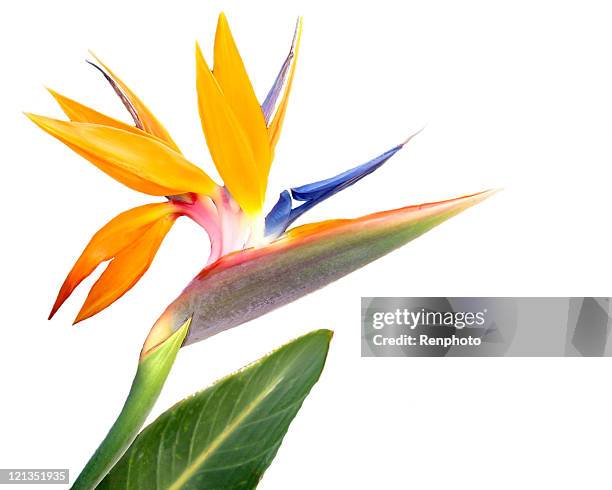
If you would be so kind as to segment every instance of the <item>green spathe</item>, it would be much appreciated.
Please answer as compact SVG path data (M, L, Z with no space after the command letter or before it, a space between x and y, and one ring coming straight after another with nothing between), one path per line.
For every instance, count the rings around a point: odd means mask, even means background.
M264 247L246 250L225 257L203 270L167 309L154 326L144 346L144 351L155 346L173 332L188 318L192 317L192 323L184 345L191 344L256 318L314 291L358 269L409 242L450 218L489 197L495 191L488 191L442 202L418 205L370 215L357 219L336 221L319 225L308 225L289 232L287 236Z

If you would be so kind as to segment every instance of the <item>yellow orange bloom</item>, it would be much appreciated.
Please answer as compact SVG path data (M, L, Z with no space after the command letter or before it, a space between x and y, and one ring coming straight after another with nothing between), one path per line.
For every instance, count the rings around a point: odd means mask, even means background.
M163 239L176 219L181 216L189 217L207 231L211 241L210 264L230 252L267 243L282 235L293 222L312 207L357 182L380 167L406 144L407 140L369 161L333 177L281 192L278 201L266 216L263 211L272 159L286 117L289 97L294 82L303 22L298 18L290 50L265 100L259 103L225 16L220 14L214 41L214 62L212 70L196 43L196 85L201 123L208 149L224 184L217 184L206 173L183 155L166 129L149 109L121 79L94 55L96 63L90 62L108 81L132 117L134 125L123 122L51 90L51 94L69 119L64 121L38 115L26 114L33 122L114 179L137 191L154 196L165 196L168 202L142 206L122 213L107 224L93 237L63 283L51 313L52 317L82 280L104 261L111 261L91 290L77 317L77 321L90 317L108 306L131 288L149 267Z
M295 64L290 67L289 81L277 109L275 105L296 47L295 35L290 55L263 107L259 104L225 16L220 14L214 44L214 68L210 69L200 50L196 47L196 84L200 116L207 145L224 185L218 185L205 172L185 158L167 130L145 104L111 69L92 53L95 62L89 62L102 73L119 97L133 119L134 125L113 118L53 90L49 91L70 121L63 121L39 115L26 114L33 122L114 179L135 190L150 195L167 197L169 202L142 206L122 213L107 224L93 237L63 283L50 316L54 314L83 279L92 273L101 262L111 261L91 290L76 320L80 321L104 309L131 288L148 268L165 235L179 216L188 216L205 228L211 239L210 262L233 250L240 249L264 232L262 211L273 153L287 105ZM277 114L268 125L271 113Z

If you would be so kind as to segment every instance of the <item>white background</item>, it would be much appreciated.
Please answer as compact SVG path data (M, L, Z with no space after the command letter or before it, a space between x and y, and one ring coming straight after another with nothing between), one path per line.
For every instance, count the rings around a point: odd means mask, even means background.
M34 126L20 111L61 117L59 110L44 89L45 85L125 120L121 105L96 71L83 62L91 47L147 102L191 159L216 176L200 131L194 85L194 42L197 38L210 59L217 13L225 9L258 95L263 99L288 49L296 15L305 15L303 40L295 86L269 184L268 206L282 189L327 177L383 152L425 124L426 130L381 170L308 214L308 220L351 216L498 187L506 190L365 269L267 316L181 351L153 414L306 331L324 327L336 331L325 372L292 425L277 457L260 484L262 489L362 488L421 489L610 488L611 359L365 359L360 357L360 296L610 295L610 164L612 153L612 31L606 2L379 1L373 2L54 2L7 3L0 17L3 229L1 244L2 338L0 345L0 467L69 467L74 479L110 426L127 395L142 342L157 316L204 263L209 243L201 228L181 219L166 239L150 271L133 290L106 311L74 328L71 323L95 278L89 278L50 323L45 319L63 278L93 233L113 216L130 207L157 200L124 188Z

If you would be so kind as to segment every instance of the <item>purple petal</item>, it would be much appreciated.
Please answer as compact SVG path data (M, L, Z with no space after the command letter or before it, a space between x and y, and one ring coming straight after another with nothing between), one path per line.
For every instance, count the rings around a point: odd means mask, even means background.
M270 90L261 106L265 117L266 124L269 124L276 107L276 103L284 85L289 68L294 55L295 46L299 24L299 18L298 18L289 54L286 58Z

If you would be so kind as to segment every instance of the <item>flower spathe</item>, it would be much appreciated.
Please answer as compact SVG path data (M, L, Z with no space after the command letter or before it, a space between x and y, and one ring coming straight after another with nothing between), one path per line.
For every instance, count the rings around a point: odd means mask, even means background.
M132 125L108 116L54 91L50 92L70 121L26 114L34 123L111 177L134 190L153 196L165 196L166 201L140 206L119 214L100 229L90 241L62 284L50 315L50 319L80 283L104 262L110 261L91 289L74 323L79 322L103 310L128 291L148 269L165 236L179 217L187 216L207 230L211 243L208 264L231 252L267 243L283 235L286 229L306 211L376 170L401 149L407 141L356 167L333 177L281 192L278 201L266 217L263 212L270 169L286 115L299 49L303 21L298 19L290 50L265 100L259 104L225 16L220 14L214 44L214 62L212 70L196 43L196 85L200 120L210 155L223 183L217 183L203 170L184 156L166 129L148 108L114 72L94 55L96 63L90 62L104 75L133 119Z

